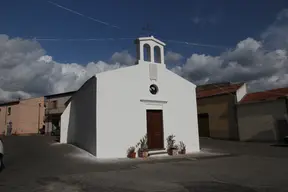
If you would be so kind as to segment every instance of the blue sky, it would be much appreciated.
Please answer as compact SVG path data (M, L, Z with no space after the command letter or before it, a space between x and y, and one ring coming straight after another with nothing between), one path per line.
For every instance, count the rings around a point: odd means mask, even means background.
M171 0L136 0L107 0L103 1L91 0L1 0L0 12L0 101L76 90L88 79L94 74L127 66L134 64L135 50L134 39L149 34L141 29L149 24L154 36L167 43L165 56L167 68L197 85L211 83L227 81L234 82L246 82L250 91L255 91L288 86L288 0L282 0L273 1L269 0L238 1L226 0L211 1L205 0L198 1L186 0L177 1ZM69 41L69 39L86 39L85 41ZM103 39L101 41L87 41L87 39ZM168 40L184 42L190 42L190 44L172 42Z
M270 0L236 1L221 0L217 1L206 0L196 1L189 0L177 1L168 0L164 1L147 0L143 1L127 0L120 1L112 0L99 1L97 0L88 0L84 1L76 0L54 0L54 2L94 18L119 26L120 29L115 28L104 25L56 7L44 0L1 0L0 15L1 33L14 37L33 38L33 37L44 38L59 38L63 39L72 38L132 38L140 36L144 32L140 29L148 23L153 31L154 36L163 39L185 41L206 44L218 45L228 47L233 47L240 41L248 37L258 39L261 33L272 23L279 12L288 5L286 0L278 0L274 2ZM123 40L109 41L105 41L76 42L58 41L40 41L41 45L47 52L47 54L53 56L54 60L61 62L73 62L84 64L90 61L102 60L107 61L115 51L127 50L134 56L134 46L131 40ZM193 53L217 55L225 50L224 48L209 48L198 46L187 46L183 44L169 43L166 50L171 50L188 57Z

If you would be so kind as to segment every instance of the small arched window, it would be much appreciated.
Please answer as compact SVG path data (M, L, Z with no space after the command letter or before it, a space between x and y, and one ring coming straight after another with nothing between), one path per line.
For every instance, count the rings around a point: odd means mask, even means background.
M155 63L161 63L161 58L162 60L161 55L161 51L159 46L155 46L154 49L154 59Z
M151 48L149 44L144 44L144 50L143 48L144 56L144 61L152 62L151 61Z

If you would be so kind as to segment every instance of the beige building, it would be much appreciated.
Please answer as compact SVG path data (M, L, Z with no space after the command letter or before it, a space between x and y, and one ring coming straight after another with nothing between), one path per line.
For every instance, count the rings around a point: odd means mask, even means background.
M44 97L40 97L34 98L29 99L10 102L0 104L0 134L7 134L5 135L14 134L18 135L29 134L35 134L39 133L39 129L42 127L44 118L44 108L45 110L44 101Z
M288 88L280 88L266 91L247 94L241 101L238 105L237 109L239 129L239 135L241 141L283 141L285 136L288 136L288 127L287 120L288 109L287 102Z
M212 84L200 86L197 87L197 103L198 117L199 137L209 137L213 138L222 139L239 140L239 137L237 121L237 115L236 104L247 94L246 84L242 83L233 84L231 83L220 83L216 84Z
M46 134L50 134L53 130L58 129L56 128L60 129L60 121L61 115L65 109L66 107L65 103L66 103L75 92L75 91L71 92L67 92L58 94L49 95L45 96L45 107L46 105L45 114L45 132Z

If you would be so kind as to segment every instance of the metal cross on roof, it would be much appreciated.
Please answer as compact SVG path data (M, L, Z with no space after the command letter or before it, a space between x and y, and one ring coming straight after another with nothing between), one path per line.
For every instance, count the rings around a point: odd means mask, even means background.
M150 25L148 24L146 24L143 28L142 26L142 31L146 32L145 33L145 35L152 36L152 31L153 31Z

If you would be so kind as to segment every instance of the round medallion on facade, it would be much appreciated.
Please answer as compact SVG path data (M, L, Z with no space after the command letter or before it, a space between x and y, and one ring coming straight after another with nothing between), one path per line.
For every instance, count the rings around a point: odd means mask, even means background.
M157 94L159 89L158 89L157 85L153 84L151 85L150 85L149 89L150 93L154 95Z

